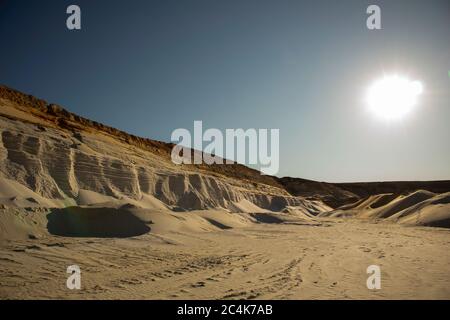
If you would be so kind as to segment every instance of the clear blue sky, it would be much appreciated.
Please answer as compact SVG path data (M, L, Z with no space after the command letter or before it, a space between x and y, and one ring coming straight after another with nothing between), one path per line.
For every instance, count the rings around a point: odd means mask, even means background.
M110 1L49 1L0 0L0 83L62 105L73 112L137 135L167 141L175 128L192 128L194 120L202 120L206 128L280 128L280 176L292 176L327 181L425 180L450 179L450 1L393 1L330 0L300 1L266 0ZM391 123L382 122L367 112L364 95L371 82L384 73L397 72L422 81L425 91L415 111L402 121ZM65 25L66 6L77 3L82 9L82 31L68 31ZM382 11L382 31L369 31L366 27L366 9L369 4L378 4Z

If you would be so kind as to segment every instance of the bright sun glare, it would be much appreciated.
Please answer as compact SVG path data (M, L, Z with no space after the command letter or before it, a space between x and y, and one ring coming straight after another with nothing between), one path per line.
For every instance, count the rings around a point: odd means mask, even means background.
M368 94L368 103L371 111L373 111L376 115L389 120L399 119L409 113L416 103L418 96L422 93L423 89L422 83L419 81L412 81L407 78L396 75L386 76L375 82L370 88Z

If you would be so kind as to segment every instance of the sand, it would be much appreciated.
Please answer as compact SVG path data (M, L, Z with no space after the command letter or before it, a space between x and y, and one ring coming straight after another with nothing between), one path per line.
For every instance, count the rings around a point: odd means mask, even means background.
M450 228L450 192L440 194L436 194L428 191L419 190L406 195L385 194L370 196L365 199L360 200L353 204L343 206L335 210L320 213L319 215L323 217L355 217L374 221L383 220L407 225L428 226Z
M146 212L133 209L122 209L122 223L132 227L124 230L141 234L143 226L148 226L152 231L139 235L123 235L113 220L102 217L102 221L109 221L107 228L108 234L98 234L94 227L78 235L63 229L52 230L63 235L37 234L34 239L20 239L4 241L1 246L0 298L39 299L298 299L450 299L450 277L448 272L450 235L449 229L419 227L408 227L392 223L375 223L357 219L305 219L278 213L255 215L229 213L220 211L196 211L188 213ZM366 286L366 268L373 264L381 266L382 290L369 290ZM66 289L66 267L75 264L81 267L81 290ZM92 209L91 214L100 216L102 212L113 215L119 212Z

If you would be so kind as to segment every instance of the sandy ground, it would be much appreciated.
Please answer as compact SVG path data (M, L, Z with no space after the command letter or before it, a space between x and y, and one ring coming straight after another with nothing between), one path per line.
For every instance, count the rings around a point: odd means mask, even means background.
M215 230L203 231L184 230L151 232L136 237L120 238L94 238L49 236L27 240L7 240L0 244L0 298L43 299L234 299L450 299L450 250L450 230L441 228L411 227L390 223L377 223L351 219L321 218L306 223L302 220L291 219L282 223L252 223L230 229L220 225ZM382 290L369 290L366 286L366 268L373 264L381 266ZM80 265L82 290L70 290L66 288L66 267L74 264ZM197 213L183 213L191 216Z

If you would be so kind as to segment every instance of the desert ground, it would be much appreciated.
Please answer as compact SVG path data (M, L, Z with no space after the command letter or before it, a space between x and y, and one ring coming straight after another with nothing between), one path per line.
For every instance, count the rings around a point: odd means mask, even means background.
M2 242L0 249L0 298L5 299L272 299L450 299L450 276L448 269L450 262L450 229L406 226L385 222L374 223L358 219L321 218L307 219L277 214L258 214L252 215L219 211L196 211L191 213L143 212L134 213L150 221L151 231L142 235L121 238L95 237L42 235L37 238ZM369 290L366 285L366 267L373 264L381 266L381 290ZM74 264L79 265L81 270L81 290L70 290L66 288L67 267Z

